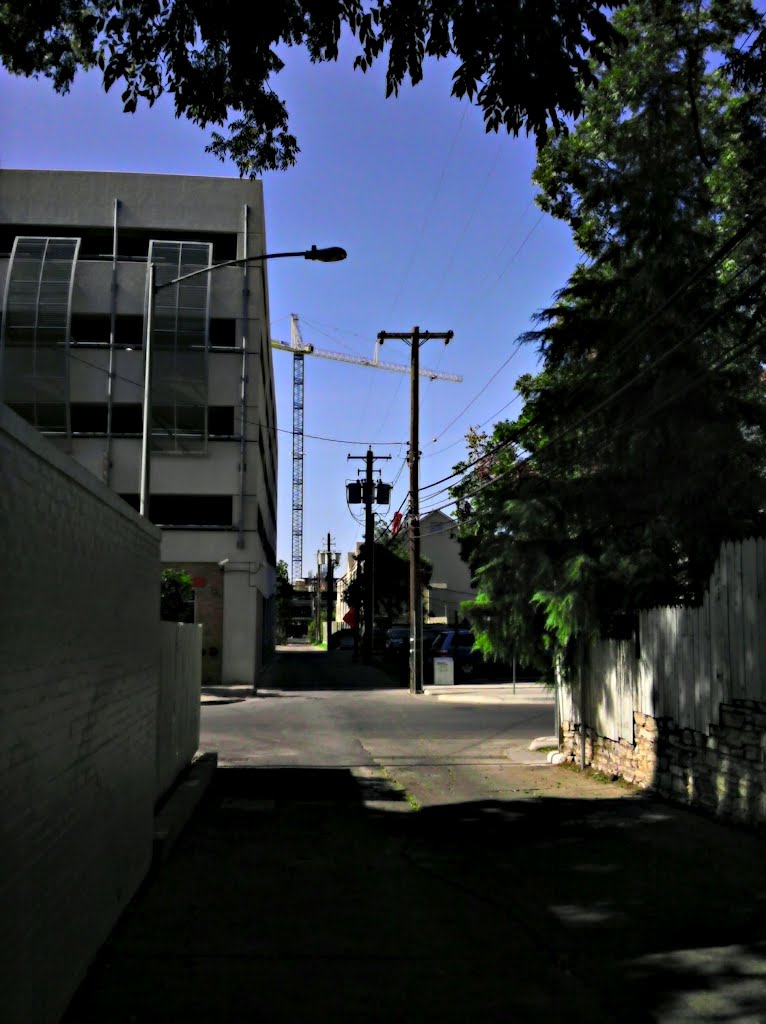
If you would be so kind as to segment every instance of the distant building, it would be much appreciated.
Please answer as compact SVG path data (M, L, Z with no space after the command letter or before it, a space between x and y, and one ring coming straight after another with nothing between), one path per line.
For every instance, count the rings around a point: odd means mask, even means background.
M235 179L136 174L0 170L0 288L4 298L0 337L0 398L136 508L140 475L148 262L157 264L157 284L212 264L266 252L262 183ZM273 376L268 328L268 291L264 264L220 269L156 292L152 346L150 519L163 528L162 563L189 570L196 587L195 618L204 624L203 680L252 683L273 645L275 572L277 443ZM40 515L55 515L55 508L40 508Z
M452 624L460 614L460 603L475 598L475 591L472 586L470 567L460 556L460 546L457 536L457 523L443 512L436 510L421 517L421 554L432 566L432 576L424 596L424 618L426 622L437 624Z
M457 523L441 511L434 511L421 517L421 557L430 563L432 570L430 582L423 592L423 609L424 621L435 625L455 623L456 618L462 619L460 608L461 602L475 598L475 590L472 585L470 568L460 555L460 546L457 536ZM348 554L339 584L339 594L336 618L341 621L349 606L342 600L342 594L358 572L358 559L362 545L358 542L355 552ZM401 528L401 535L405 540L406 551L408 525L406 519ZM402 615L402 621L407 621L406 608Z

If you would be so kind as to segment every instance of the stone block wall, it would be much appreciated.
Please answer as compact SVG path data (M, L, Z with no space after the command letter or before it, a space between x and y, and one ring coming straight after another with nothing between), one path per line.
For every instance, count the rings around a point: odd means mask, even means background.
M670 718L654 718L634 711L634 741L607 739L586 728L585 743L585 760L592 768L614 777L618 776L641 787L654 789L664 797L708 811L727 820L756 827L766 826L766 702L734 698L730 703L720 705L719 723L710 725L707 733L683 727ZM562 723L563 739L562 751L575 763L580 763L580 732L577 723L566 721Z

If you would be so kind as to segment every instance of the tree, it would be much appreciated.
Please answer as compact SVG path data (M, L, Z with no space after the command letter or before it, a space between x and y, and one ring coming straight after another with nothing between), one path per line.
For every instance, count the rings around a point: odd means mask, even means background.
M277 621L276 626L277 642L285 642L288 635L288 629L292 615L292 604L294 593L294 589L289 579L288 566L284 560L279 560L276 567L276 615Z
M194 590L191 577L186 571L171 568L161 571L161 620L166 621L190 623L194 621Z
M374 591L375 613L391 623L405 613L409 603L409 560L404 550L404 541L396 541L392 542L374 541ZM362 543L359 554L357 574L344 591L344 600L351 607L360 608L363 603L367 565L366 545ZM421 559L421 586L426 587L431 578L432 568L426 560Z
M755 170L766 123L762 96L739 93L727 72L729 54L759 19L750 2L697 4L673 0L636 0L614 18L627 43L587 101L584 117L569 137L556 139L540 154L536 173L542 208L567 221L585 258L525 340L540 347L543 370L516 383L526 403L517 422L497 424L491 437L472 435L468 477L456 488L463 541L479 587L469 613L487 648L507 657L512 646L531 657L542 635L567 646L576 637L626 634L639 607L700 601L722 540L747 536L766 528L766 412L762 366L766 354L764 282L758 257L764 243L764 188Z
M521 4L451 0L326 0L284 0L253 12L243 5L195 0L50 0L32 5L1 0L0 60L11 73L49 77L57 91L67 92L78 69L101 68L105 90L121 81L124 112L134 112L141 101L153 104L164 92L173 95L176 114L202 127L215 126L207 151L234 161L241 175L253 176L265 170L286 168L294 163L299 149L290 131L285 105L273 88L285 48L303 47L313 62L337 60L342 36L354 37L359 47L353 66L365 73L380 57L387 60L386 95L396 95L407 77L415 85L422 79L426 58L457 57L452 94L468 97L482 109L487 131L530 132L543 141L548 124L560 131L565 120L581 113L583 93L593 85L615 35L606 12L620 5L621 0L542 0Z

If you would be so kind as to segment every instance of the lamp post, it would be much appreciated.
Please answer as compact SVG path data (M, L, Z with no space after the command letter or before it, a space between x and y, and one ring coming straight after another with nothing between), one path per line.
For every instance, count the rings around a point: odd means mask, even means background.
M156 293L162 290L202 274L207 274L226 267L241 266L254 262L280 258L299 258L326 263L343 261L347 256L346 250L337 246L319 248L313 244L309 250L263 254L225 261L195 270L158 285L156 281L156 264L150 263L148 267L148 303L144 349L145 360L140 484L139 513L144 516L148 515L151 451L151 413L152 339Z

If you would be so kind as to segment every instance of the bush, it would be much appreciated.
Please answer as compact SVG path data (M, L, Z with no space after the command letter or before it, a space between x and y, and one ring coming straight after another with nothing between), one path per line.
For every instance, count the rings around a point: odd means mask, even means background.
M164 569L161 574L161 620L168 621L190 623L194 622L194 590L191 576L183 570L171 569Z

